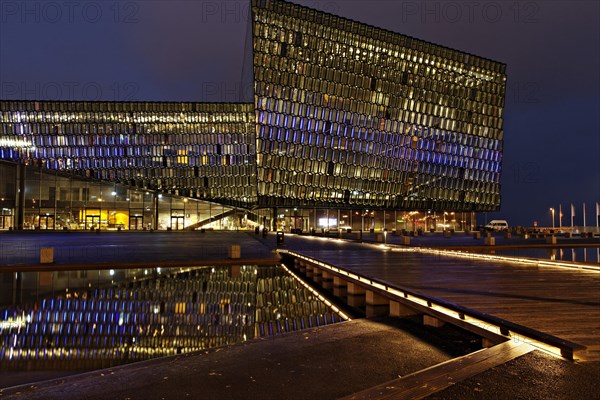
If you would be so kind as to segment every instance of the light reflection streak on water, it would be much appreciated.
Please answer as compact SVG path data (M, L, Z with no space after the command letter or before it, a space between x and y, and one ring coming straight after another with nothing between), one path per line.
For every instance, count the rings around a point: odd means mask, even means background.
M561 248L549 248L527 249L503 250L497 250L495 254L520 257L528 257L544 259L555 261L580 262L594 264L600 264L600 247Z

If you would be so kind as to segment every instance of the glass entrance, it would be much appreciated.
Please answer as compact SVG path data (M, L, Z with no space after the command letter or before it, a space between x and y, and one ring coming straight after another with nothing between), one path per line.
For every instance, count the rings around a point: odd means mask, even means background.
M292 221L293 221L293 224L292 229L296 229L296 230L300 229L300 230L304 229L304 218L300 217L294 217Z
M6 230L12 227L12 210L10 209L3 208L0 217L0 229L5 230Z
M171 212L171 230L183 230L184 228L185 214L185 210L183 209L172 209Z
M184 228L184 217L172 216L171 219L171 229L174 230L183 230Z
M143 230L143 216L130 216L129 219L129 229L132 230Z
M95 229L100 228L100 216L98 215L87 215L86 218L86 223L85 225L86 229Z
M45 230L53 230L55 227L55 220L54 215L44 214L43 215L39 215L38 220L38 229Z

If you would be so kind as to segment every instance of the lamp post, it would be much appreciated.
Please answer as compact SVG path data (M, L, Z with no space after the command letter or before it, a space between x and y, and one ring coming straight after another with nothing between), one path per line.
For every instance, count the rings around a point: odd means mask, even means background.
M550 208L550 211L552 215L552 227L554 230L555 226L555 210L554 208Z

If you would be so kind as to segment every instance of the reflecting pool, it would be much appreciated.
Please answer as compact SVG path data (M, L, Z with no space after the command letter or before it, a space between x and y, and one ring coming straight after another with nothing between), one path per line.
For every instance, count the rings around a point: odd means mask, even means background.
M0 280L3 295L0 308L0 369L93 369L244 342L256 337L267 336L340 322L342 318L279 266L244 265L240 266L125 270L105 270L5 273Z

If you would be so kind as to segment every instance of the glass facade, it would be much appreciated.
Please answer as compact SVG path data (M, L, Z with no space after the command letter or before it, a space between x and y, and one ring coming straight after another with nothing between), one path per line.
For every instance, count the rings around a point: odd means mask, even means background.
M350 207L363 206L409 210L487 211L498 210L500 203L500 179L503 138L503 112L506 76L503 64L279 0L254 0L252 8L259 203L273 205Z
M71 171L85 177L125 184L130 186L242 206L256 204L255 144L252 133L254 114L250 104L177 103L50 102L23 102L1 101L0 106L0 158L57 171Z
M364 216L374 213L372 225L387 229L387 224L412 220L413 229L444 225L450 212L456 226L471 225L472 212L495 211L500 207L500 180L503 145L503 120L507 65L280 0L252 0L245 72L253 71L254 103L196 103L0 101L0 158L25 166L16 169L0 166L2 202L1 229L24 225L54 227L61 221L73 220L87 228L103 224L131 229L148 225L177 229L202 223L188 218L185 203L194 199L248 209L261 209L255 214L258 224L296 229L318 229L323 218L330 227L329 210L349 217L336 219L336 226L365 229ZM54 183L48 185L41 176L47 170L68 175L53 175ZM84 179L85 186L71 179ZM25 197L16 198L21 188ZM417 219L411 212L421 211Z
M223 204L134 187L117 183L84 178L72 172L46 170L38 166L24 165L0 161L0 198L2 210L2 218L0 222L0 230L16 229L55 230L168 230L201 229L229 230L252 229L257 223L259 217L245 209ZM21 187L22 197L14 196Z

